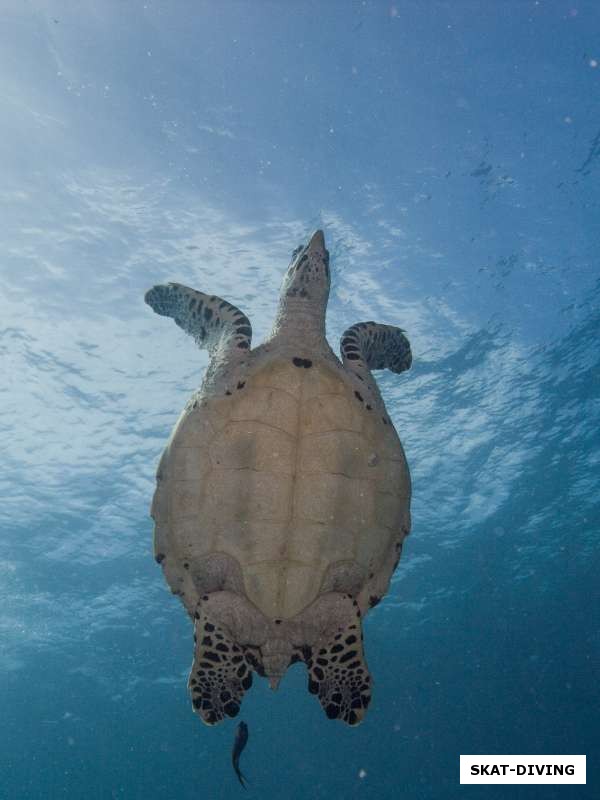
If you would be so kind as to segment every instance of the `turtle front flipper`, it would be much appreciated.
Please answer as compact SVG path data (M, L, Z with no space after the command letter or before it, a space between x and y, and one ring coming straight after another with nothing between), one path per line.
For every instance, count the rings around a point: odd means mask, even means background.
M227 597L222 603L219 595L230 595L226 592L219 592L203 597L194 615L195 639L194 660L188 682L188 687L192 696L192 706L206 724L214 725L228 717L235 717L239 712L243 695L252 686L252 666L246 657L245 648L235 641L235 636L223 620L218 608L227 604Z
M252 332L249 320L238 308L217 296L210 296L177 283L170 283L155 286L145 294L145 301L159 315L172 317L178 326L194 338L199 347L208 350L212 353L216 350L237 350L243 352L250 349Z
M304 657L309 673L308 692L316 694L328 718L341 720L350 725L356 725L362 721L371 699L371 678L364 656L362 637L361 615L356 602L351 596L332 593L321 596L309 609L310 617L326 621L322 636Z
M371 321L357 323L346 330L342 336L341 343L341 355L345 366L359 374L371 370L388 369L396 373L400 373L411 367L412 359L410 344L401 328L377 323Z

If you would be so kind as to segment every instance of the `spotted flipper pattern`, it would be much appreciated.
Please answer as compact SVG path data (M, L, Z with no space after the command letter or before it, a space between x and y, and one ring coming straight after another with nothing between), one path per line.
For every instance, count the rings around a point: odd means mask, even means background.
M410 368L412 361L412 356L409 342L401 328L377 323L371 321L357 323L346 330L342 336L341 343L341 354L345 366L356 371L388 369L396 373L400 373Z
M365 714L371 699L371 679L364 656L360 615L356 601L348 597L348 622L339 625L328 641L321 641L307 655L306 662L309 672L308 692L316 694L328 718L341 720L352 726L360 723Z
M211 352L219 348L238 349L241 353L250 349L252 332L249 320L238 308L217 296L210 296L177 283L170 283L162 285L156 285L145 294L145 301L159 315L172 317L178 326L194 338L199 347Z
M235 717L239 712L243 695L252 686L252 668L246 657L245 649L233 640L230 633L210 615L209 604L200 602L194 615L195 625L195 647L194 660L188 683L194 709L206 724L214 725L229 717Z

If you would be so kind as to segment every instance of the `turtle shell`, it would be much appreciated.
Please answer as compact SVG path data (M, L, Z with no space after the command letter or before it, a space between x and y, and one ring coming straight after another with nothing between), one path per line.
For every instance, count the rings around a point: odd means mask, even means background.
M380 408L369 408L344 370L321 360L303 362L311 368L300 368L289 359L275 358L251 370L232 392L221 396L209 396L189 405L179 419L159 465L152 514L155 520L155 556L163 565L167 581L192 614L203 590L195 578L203 561L212 554L227 554L239 563L246 597L269 618L289 618L304 610L322 591L330 566L340 563L349 564L360 577L358 591L367 598L385 593L409 525L410 479L401 443L392 425Z

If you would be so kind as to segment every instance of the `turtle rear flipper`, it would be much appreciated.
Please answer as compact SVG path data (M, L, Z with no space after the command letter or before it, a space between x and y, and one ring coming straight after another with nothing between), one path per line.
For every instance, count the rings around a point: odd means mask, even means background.
M235 717L239 712L243 695L252 686L252 667L245 654L245 648L235 641L235 636L223 622L218 612L220 603L219 595L229 595L229 592L219 592L206 596L199 604L195 616L195 645L194 660L188 683L194 709L206 724L213 725L229 717Z
M309 673L308 692L316 694L328 718L341 720L352 726L360 723L365 714L371 699L371 678L364 656L362 637L361 615L356 602L351 596L333 593L321 596L311 607L310 612L327 621L327 633L317 641L305 658Z
M250 349L252 333L250 321L237 307L217 296L210 296L177 283L170 283L155 286L145 294L145 301L159 315L172 317L178 326L194 338L199 347L211 351L224 349L228 351L238 349L241 353Z

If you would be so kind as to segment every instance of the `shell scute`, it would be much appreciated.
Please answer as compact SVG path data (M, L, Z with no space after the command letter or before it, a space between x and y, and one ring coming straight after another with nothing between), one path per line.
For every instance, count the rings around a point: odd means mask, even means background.
M394 531L398 530L402 525L403 521L403 505L402 498L395 494L386 492L377 491L375 502L375 518L378 525L384 528Z
M184 481L188 480L201 481L209 466L204 449L197 446L178 446L172 448L172 452L170 462L170 475L174 481Z
M202 496L197 489L197 481L193 480L173 480L171 483L171 498L169 514L169 519L174 520L191 517L197 517L202 511Z
M230 412L229 419L233 421L260 421L294 436L297 430L298 399L287 392L274 389L268 386L256 385L253 380L236 399Z
M202 527L214 520L221 528L227 521L236 520L255 522L268 521L284 523L288 521L291 502L292 482L287 474L266 473L245 469L225 469L214 467L207 476L203 489L201 507Z
M220 434L212 443L210 449L210 458L213 468L228 469L246 469L264 472L275 472L290 475L294 472L296 441L288 434L263 421L248 420L250 421L230 421L222 430Z
M244 578L249 597L260 597L260 608L267 616L284 618L291 617L314 600L315 594L314 586L315 576L315 569L313 565L293 562L266 561L246 565L244 571Z
M339 527L357 532L363 530L374 518L374 494L372 485L367 481L356 479L350 479L340 474L321 473L297 476L295 503L295 515L298 520L330 526Z
M305 400L301 408L301 427L305 436L324 432L345 430L359 433L363 430L364 422L364 413L353 398L346 393L339 394L317 395Z
M287 551L287 557L293 561L302 561L325 569L331 562L344 560L354 556L355 548L355 533L349 528L345 528L338 524L325 525L317 523L296 521L291 529Z
M312 435L302 439L299 458L299 472L306 474L319 473L339 475L352 479L369 479L374 477L372 468L368 464L369 451L365 446L365 440L363 435L353 431L335 430Z
M264 364L261 368L252 375L252 387L261 387L275 389L286 393L294 400L299 396L300 390L306 375L312 371L300 369L293 364L291 360L283 360L275 359L269 363Z
M173 431L170 442L176 446L195 447L203 448L214 437L218 430L227 420L220 415L207 414L204 407L186 409L181 415Z

